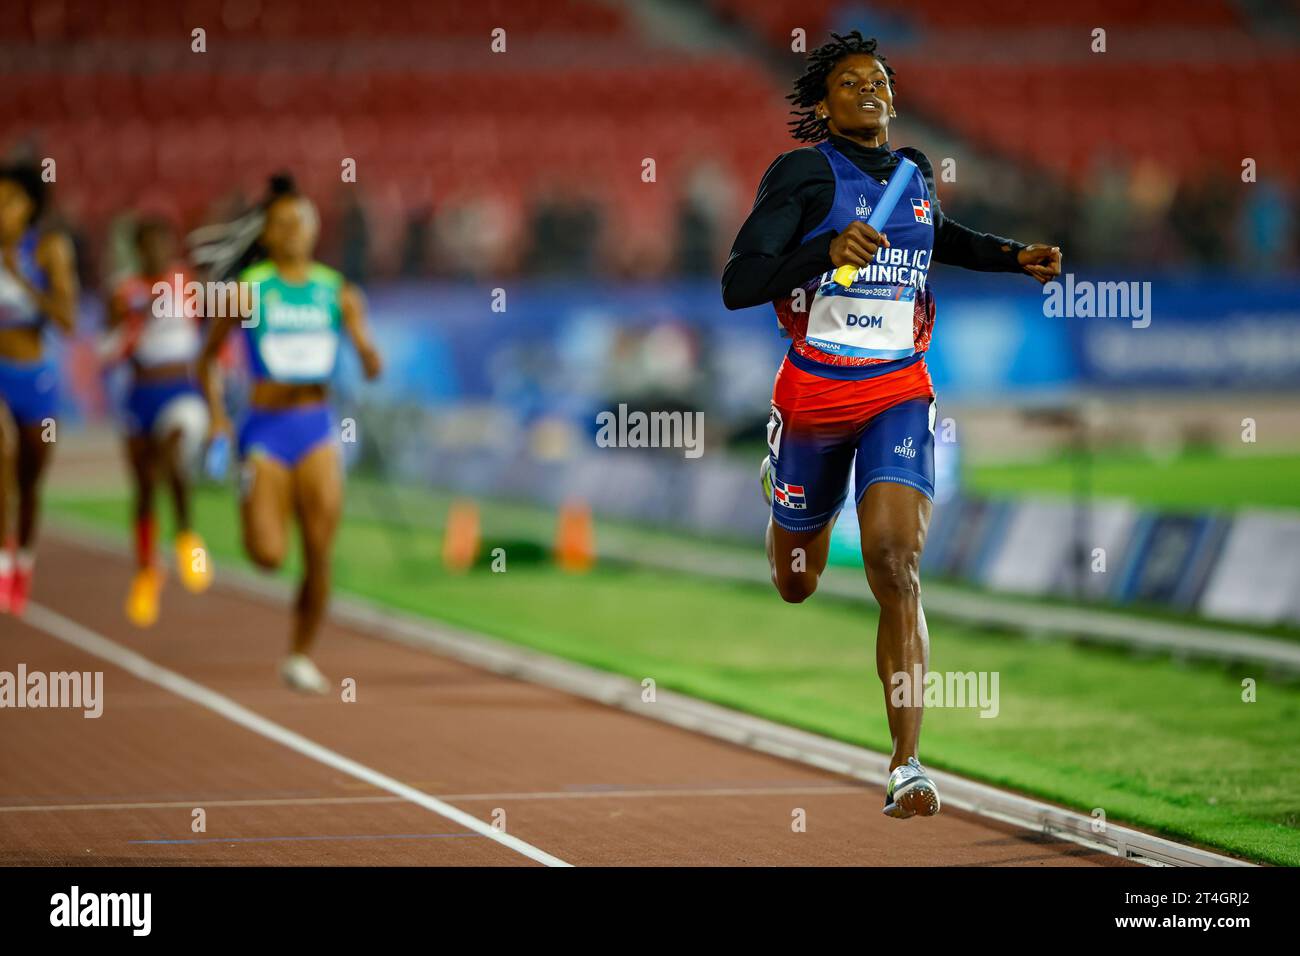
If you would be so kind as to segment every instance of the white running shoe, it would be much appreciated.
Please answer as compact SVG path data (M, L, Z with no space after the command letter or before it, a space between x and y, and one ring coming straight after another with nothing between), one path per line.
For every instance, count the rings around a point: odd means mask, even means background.
M329 683L309 658L302 654L294 654L285 659L281 667L281 677L289 687L302 692L324 695L329 692Z
M884 814L893 818L905 819L917 815L932 816L940 812L940 800L935 785L914 756L909 758L908 762L894 769L887 784Z

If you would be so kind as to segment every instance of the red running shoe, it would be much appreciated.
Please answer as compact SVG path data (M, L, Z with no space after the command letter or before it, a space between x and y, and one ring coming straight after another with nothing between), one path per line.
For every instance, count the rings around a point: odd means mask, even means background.
M20 568L15 568L11 577L11 583L8 600L10 613L15 616L22 616L26 606L31 589L33 572L31 568L24 570Z

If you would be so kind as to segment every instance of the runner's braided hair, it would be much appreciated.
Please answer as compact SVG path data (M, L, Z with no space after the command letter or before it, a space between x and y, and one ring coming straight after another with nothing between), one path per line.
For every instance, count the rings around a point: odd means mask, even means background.
M826 83L836 65L846 56L863 54L875 57L883 66L892 91L896 72L889 66L884 56L877 52L877 39L864 37L856 29L846 35L831 33L831 40L810 52L807 56L805 70L795 81L793 92L786 97L795 105L791 112L793 118L789 123L793 137L800 142L819 142L827 137L826 122L816 117L816 105L827 96Z
M206 269L208 276L214 280L222 280L238 275L243 269L266 256L266 251L259 242L265 224L267 211L274 202L283 197L297 197L301 195L292 176L286 173L279 173L270 177L267 195L258 205L232 222L204 226L190 233L187 240L195 264Z
M48 196L48 187L42 176L40 168L33 163L17 162L0 167L0 180L11 181L24 191L32 202L33 208L29 222L33 223L39 220L46 207Z

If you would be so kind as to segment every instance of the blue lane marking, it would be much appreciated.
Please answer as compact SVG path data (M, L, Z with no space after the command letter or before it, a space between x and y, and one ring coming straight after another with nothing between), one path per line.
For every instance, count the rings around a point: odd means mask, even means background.
M175 839L129 840L127 844L144 845L170 845L216 843L246 843L292 841L368 840L402 839L463 838L482 838L482 834L466 832L462 833L396 834L380 835L339 835L281 836L272 837Z

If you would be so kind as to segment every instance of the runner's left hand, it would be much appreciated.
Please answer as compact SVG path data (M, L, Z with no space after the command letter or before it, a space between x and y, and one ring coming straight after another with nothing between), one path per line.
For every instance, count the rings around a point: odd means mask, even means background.
M1062 258L1060 248L1043 244L1031 244L1018 252L1018 262L1026 273L1044 284L1060 275Z

